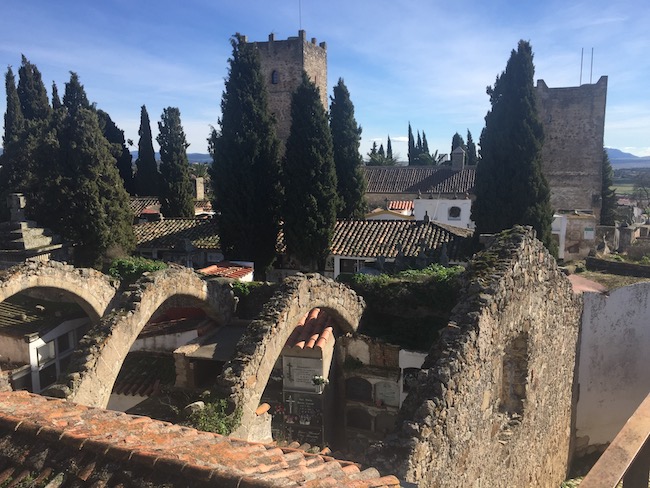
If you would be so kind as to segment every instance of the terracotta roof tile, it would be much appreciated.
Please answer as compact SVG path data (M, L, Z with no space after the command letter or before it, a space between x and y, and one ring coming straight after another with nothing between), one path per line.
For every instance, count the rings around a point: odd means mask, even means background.
M232 263L228 261L223 261L199 270L198 272L208 275L224 277L226 278L239 279L251 274L253 271L252 267Z
M285 343L285 347L303 349L311 349L318 348L323 349L327 342L333 338L333 327L331 317L324 311L318 308L314 308L302 317Z
M268 445L250 443L150 419L78 405L25 392L0 393L0 482L14 485L28 479L59 486L93 487L98 486L191 486L199 488L210 486L267 487L275 486L352 487L386 486L397 487L400 481L392 475L383 477L374 469L362 471L352 463L334 460L330 457Z
M159 201L157 197L148 197L130 197L130 206L131 210L136 217L143 213L146 210L160 210L160 205Z
M475 168L466 168L462 170L453 170L448 167L415 166L395 167L368 166L364 167L367 184L367 193L419 193L430 193L461 194L474 192Z
M164 249L177 249L182 250L188 240L196 249L219 249L220 245L219 240L217 222L211 219L189 218L170 218L159 221L137 224L133 226L136 239L137 247L147 249L153 248Z
M389 201L387 205L387 210L400 211L406 211L404 210L412 211L414 207L414 202L411 200L399 200L397 201Z
M423 244L429 249L438 249L442 247L443 243L447 243L447 254L452 259L462 258L463 244L471 235L473 231L438 223L409 220L348 220L337 222L330 250L331 254L341 256L370 257L380 257L393 258L397 257L400 247L404 256L411 257L417 256Z

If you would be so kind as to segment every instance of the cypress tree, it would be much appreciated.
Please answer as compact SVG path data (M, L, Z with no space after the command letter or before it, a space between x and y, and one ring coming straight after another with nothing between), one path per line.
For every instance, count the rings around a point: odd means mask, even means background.
M16 88L13 74L8 71L6 81L8 109L9 126L5 128L5 135L8 139L4 149L6 154L2 159L2 176L0 176L0 194L3 217L8 217L6 205L6 194L13 192L21 192L26 195L28 202L33 201L40 190L40 178L37 174L41 171L37 166L37 154L40 143L48 129L50 123L51 109L48 102L46 90L39 70L22 55L22 64L18 71L20 77ZM19 104L19 110L16 109L16 96ZM50 164L43 160L38 164Z
M159 134L156 139L160 146L160 182L159 189L162 215L169 217L194 217L194 199L186 150L188 146L181 122L179 108L169 107L164 109L159 124Z
M19 189L17 184L21 181L21 177L18 173L18 169L20 154L20 141L22 140L24 129L24 120L16 87L15 78L11 67L9 67L5 76L6 96L6 110L4 118L3 153L0 157L0 221L8 220L9 216L9 210L6 205L6 201L8 194Z
M339 77L338 84L334 87L330 108L330 125L332 137L334 159L336 167L337 183L337 192L341 200L341 206L338 213L338 217L344 219L360 219L364 217L366 206L364 198L366 184L362 169L363 161L359 151L361 131L354 116L354 109L349 92L343 80Z
M483 233L494 233L510 228L516 224L530 225L537 231L537 236L552 253L556 251L551 234L553 212L550 203L550 191L541 167L541 148L544 136L543 127L539 120L533 83L534 70L532 49L529 43L523 40L518 43L518 51L513 50L505 70L496 80L494 86L487 89L492 107L485 117L486 124L480 137L481 160L476 170L475 201L472 207L472 218L476 224L476 235Z
M478 159L477 157L476 146L473 140L471 133L468 128L467 135L466 151L467 155L467 165L472 166L476 166Z
M58 89L57 85L53 81L52 86L52 107L53 111L55 111L62 107L62 103L58 93Z
M602 189L601 193L602 197L601 205L600 224L611 226L615 225L617 201L615 190L612 188L613 184L613 170L606 150L603 148L602 173Z
M274 120L270 114L265 82L261 72L259 54L254 46L246 43L243 37L237 34L230 40L233 49L229 64L229 73L221 103L222 116L219 122L219 130L213 130L209 140L209 147L213 160L210 171L214 192L213 206L218 213L221 246L226 258L254 261L257 278L262 278L275 259L275 250L280 229L280 214L282 195L279 144L275 131Z
M458 146L464 149L465 149L465 142L462 137L457 131L452 138L451 149L450 155Z
M392 143L391 142L391 141L389 134L387 140L387 144L386 155L387 159L393 161Z
M37 67L27 60L23 54L22 63L19 72L19 80L17 90L18 96L20 100L22 113L26 120L33 121L39 121L48 120L51 113L51 108L49 104L45 87L42 81L41 74Z
M284 214L284 236L287 253L297 258L303 266L310 270L323 269L336 222L336 212L338 204L336 173L333 155L332 138L327 121L327 114L321 102L318 90L304 72L302 82L292 96L291 110L292 122L284 159L284 169L286 194Z
M141 118L139 130L138 157L136 160L136 172L134 178L134 185L137 194L141 196L159 196L159 183L160 177L154 149L149 116L145 104L141 108Z
M47 221L54 230L75 243L74 254L75 265L100 267L105 256L130 252L134 245L132 226L132 216L127 195L121 182L110 147L99 126L97 114L88 102L84 89L75 73L71 73L70 82L66 84L62 107L55 112L48 141L41 146L47 149L52 157L52 164L44 166L43 199L48 205L41 205L41 216L48 216ZM51 140L56 135L57 141Z
M417 157L415 144L411 126L409 121L408 128L408 165L415 165Z
M101 130L104 136L111 145L111 153L115 159L117 168L125 188L129 194L134 194L134 185L132 165L132 157L126 145L123 131L116 126L109 114L102 110L98 110L97 113Z

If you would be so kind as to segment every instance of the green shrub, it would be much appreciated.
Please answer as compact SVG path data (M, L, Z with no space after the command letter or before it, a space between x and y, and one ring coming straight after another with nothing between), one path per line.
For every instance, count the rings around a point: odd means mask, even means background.
M228 402L224 399L217 399L206 402L204 409L195 412L190 415L188 420L190 425L198 430L217 433L223 435L228 435L239 425L242 412L238 410L232 413L227 413L228 407Z
M126 283L133 283L144 273L164 269L168 267L166 263L141 257L128 257L124 258L118 258L113 260L109 268L108 273L112 277L117 278Z

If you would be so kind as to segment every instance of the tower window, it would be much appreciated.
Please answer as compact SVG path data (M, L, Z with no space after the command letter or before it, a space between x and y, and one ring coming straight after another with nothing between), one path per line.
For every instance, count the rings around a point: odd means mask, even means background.
M278 84L279 82L279 75L277 71L275 70L273 70L271 76L271 83L274 84Z

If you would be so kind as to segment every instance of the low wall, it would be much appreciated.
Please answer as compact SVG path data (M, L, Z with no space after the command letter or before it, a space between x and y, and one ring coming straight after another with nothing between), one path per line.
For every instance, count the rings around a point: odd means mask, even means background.
M586 260L586 266L588 270L597 271L603 271L608 273L627 276L646 277L650 278L650 266L623 262L606 260L592 257L588 257Z
M650 283L644 282L613 290L609 294L585 293L578 375L580 394L576 415L577 455L586 454L600 449L613 440L615 436L649 392L650 372L648 368L648 352L650 348L650 329L648 325L650 314Z
M377 447L373 457L378 468L397 473L401 478L420 486L451 487L465 486L480 487L513 486L557 487L565 478L570 460L574 369L581 305L568 280L558 269L554 259L535 238L532 229L517 227L499 235L491 246L472 260L468 267L459 301L446 328L427 356L416 387L408 395L400 412L396 431Z

